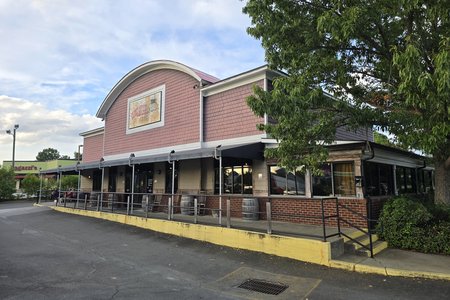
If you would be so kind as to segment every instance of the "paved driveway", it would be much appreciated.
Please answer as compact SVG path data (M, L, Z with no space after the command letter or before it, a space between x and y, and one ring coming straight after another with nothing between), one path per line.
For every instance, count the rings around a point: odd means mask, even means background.
M353 273L247 251L241 251L157 233L106 221L55 212L44 207L33 207L30 202L0 203L0 299L291 299L425 299L445 299L450 293L450 282L442 281L406 279ZM287 289L276 297L236 287L241 283L250 278L288 285Z

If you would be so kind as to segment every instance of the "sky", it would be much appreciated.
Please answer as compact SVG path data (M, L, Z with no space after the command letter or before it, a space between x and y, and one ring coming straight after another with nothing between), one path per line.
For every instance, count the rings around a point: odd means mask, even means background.
M82 141L79 133L103 126L102 121L95 116L100 105L113 86L127 73L136 67L148 61L164 59L174 60L222 79L264 65L264 52L259 41L246 34L246 28L250 26L250 18L241 12L245 2L238 0L79 0L75 1L57 0L0 0L0 165L5 160L11 160L13 139L6 131L19 124L16 134L15 160L34 160L38 152L46 148L55 148L63 155L73 157Z

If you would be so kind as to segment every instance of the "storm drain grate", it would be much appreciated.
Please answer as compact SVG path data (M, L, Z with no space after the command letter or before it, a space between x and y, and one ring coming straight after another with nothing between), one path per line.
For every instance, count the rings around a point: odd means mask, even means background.
M279 283L276 283L258 279L248 279L241 284L237 287L241 288L266 294L275 295L277 295L281 293L289 287L290 286Z

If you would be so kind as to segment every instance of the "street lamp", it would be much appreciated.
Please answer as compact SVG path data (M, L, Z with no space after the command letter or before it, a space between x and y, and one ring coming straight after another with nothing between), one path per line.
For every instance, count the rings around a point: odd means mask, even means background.
M19 124L15 124L13 129L11 133L11 130L6 130L6 133L13 136L13 145L12 162L12 167L14 171L15 169L15 145L16 135L16 131L19 127Z

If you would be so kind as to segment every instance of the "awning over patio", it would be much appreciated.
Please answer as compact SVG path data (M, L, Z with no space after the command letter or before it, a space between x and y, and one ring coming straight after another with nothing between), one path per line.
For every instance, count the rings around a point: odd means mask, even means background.
M217 156L250 159L257 159L262 160L263 158L264 144L257 142L259 143L252 143L214 147L203 148L180 151L173 152L170 156L171 160L184 160L215 157L216 151L217 148ZM159 154L138 156L109 160L102 160L97 162L79 163L74 165L40 171L41 174L66 173L76 173L80 170L97 169L105 167L111 167L115 166L161 162L167 161L169 157L169 153Z

